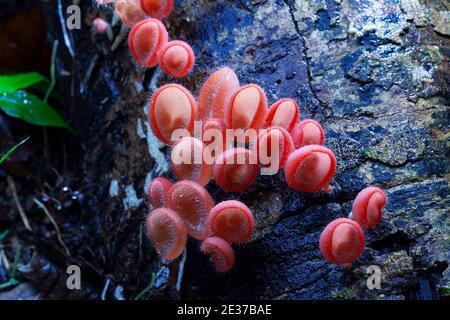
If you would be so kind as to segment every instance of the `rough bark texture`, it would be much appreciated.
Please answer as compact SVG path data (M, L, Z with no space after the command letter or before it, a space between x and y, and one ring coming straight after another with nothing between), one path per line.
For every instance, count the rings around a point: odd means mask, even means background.
M148 293L150 298L210 299L214 298L317 299L355 298L398 299L410 298L427 299L440 297L436 286L450 286L449 102L450 8L444 2L412 0L235 0L177 0L175 11L165 22L172 38L185 40L193 46L197 60L193 73L179 82L196 94L205 78L218 67L227 65L235 70L242 84L253 82L265 88L270 104L285 96L299 101L302 120L311 117L321 122L326 131L326 145L334 151L338 160L338 171L332 183L333 193L300 194L288 189L282 177L259 177L254 187L242 194L225 194L212 183L207 186L216 201L238 198L252 208L257 220L257 231L251 243L236 248L236 267L228 274L216 274L205 256L200 254L198 241L189 241L180 291L176 287L182 258L169 265L161 262L145 234L144 221L149 208L144 189L151 179L161 174L173 178L167 160L169 148L159 145L149 129L146 114L146 102L155 87L174 81L156 69L146 70L135 66L125 41L113 52L107 38L90 32L90 22L96 15L111 19L111 9L93 7L88 0L81 3L83 21L82 30L67 32L66 42L58 11L59 0L45 4L50 40L60 39L57 62L58 86L65 103L63 113L77 133L71 140L73 145L83 147L73 156L74 176L82 176L77 188L83 190L80 209L69 217L60 218L63 240L69 246L70 256L62 249L51 226L33 233L32 238L45 248L53 271L52 289L45 292L50 297L65 296L65 267L73 262L81 265L86 283L80 296L98 298L108 278L106 298L133 298L149 284L152 272L157 274L155 288ZM386 191L388 200L382 225L367 232L367 249L349 271L329 264L320 256L318 244L320 232L332 219L349 215L352 200L360 190L369 185L378 185ZM39 287L49 273L43 266L50 266L42 258L33 264L27 277ZM368 290L366 269L370 265L382 267L381 290Z

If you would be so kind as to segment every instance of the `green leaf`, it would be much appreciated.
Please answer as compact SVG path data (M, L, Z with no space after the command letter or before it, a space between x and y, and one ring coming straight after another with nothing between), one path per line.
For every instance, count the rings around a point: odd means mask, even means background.
M36 72L29 72L31 73L26 73L11 75L4 75L0 76L0 93L4 93L11 94L17 91L17 90L24 89L43 81L48 82L48 79L42 75Z
M11 94L6 94L0 95L0 108L10 116L22 119L23 120L32 124L43 126L50 126L63 127L72 130L68 125L51 106L46 103L36 96L21 90Z
M28 136L27 138L22 141L13 147L9 150L7 152L4 156L2 156L0 160L0 164L2 164L16 149L26 142L29 138Z

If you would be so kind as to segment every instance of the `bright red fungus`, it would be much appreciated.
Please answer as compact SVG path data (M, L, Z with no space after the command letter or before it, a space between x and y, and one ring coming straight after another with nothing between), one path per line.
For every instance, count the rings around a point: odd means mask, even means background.
M299 148L306 145L316 144L314 145L323 145L325 137L323 128L318 122L312 119L308 119L296 124L291 132L295 147Z
M228 67L224 67L210 75L203 85L198 96L199 112L200 117L203 122L211 118L221 119L225 120L224 114L225 110L234 91L239 88L239 81L236 75L232 69Z
M210 260L214 266L217 272L228 272L233 267L235 259L234 252L230 244L223 239L218 237L211 237L206 239L202 242L201 249L202 252L209 256Z
M231 98L225 114L225 121L230 128L237 129L253 129L258 130L263 126L264 120L268 111L266 96L264 90L255 84L249 84L237 89Z
M174 5L174 0L139 0L140 7L143 12L149 16L155 18L162 19L168 16L172 12Z
M381 222L382 216L382 210L386 202L386 197L384 192L380 188L374 187L369 187L364 189L358 194L353 203L352 212L353 219L357 222L364 227L373 227L377 225Z
M139 0L117 0L115 6L115 11L125 25L130 28L137 23L145 19L146 17L145 13L142 10L139 5ZM106 2L108 1L103 1Z
M184 221L187 229L188 234L197 239L202 240L206 238L209 234L208 225L207 227L209 213L214 205L213 199L205 188L196 182L188 180L184 180L178 182L173 185L169 192L169 202L170 208L177 212Z
M365 237L361 226L356 222L347 218L341 218L333 221L325 228L320 237L320 250L325 259L334 264L343 264L343 265L351 263L359 257L364 249L365 245Z
M185 179L195 181L202 185L206 185L212 178L212 165L205 162L203 157L203 153L206 146L201 140L193 137L184 137L177 142L173 147L171 155L172 168L177 177L181 180Z
M217 184L226 192L242 192L249 188L254 182L258 172L259 168L257 161L257 157L254 152L244 148L232 148L227 150L217 157L216 162L214 165L214 178Z
M180 78L185 76L191 71L193 66L195 62L195 57L194 53L192 49L186 42L182 41L175 40L167 43L162 47L159 53L159 64L162 70L169 75L176 78Z
M146 222L147 231L152 242L156 250L163 259L172 260L178 257L182 253L186 246L187 236L185 225L181 218L173 211L167 208L157 208L150 213L147 217Z
M294 151L294 145L291 136L288 131L281 127L277 126L262 130L259 134L255 146L258 153L258 159L260 164L265 167L274 166L277 168L283 168L289 155Z
M152 181L149 187L148 192L148 197L151 204L153 208L168 207L169 204L168 199L169 201L168 194L172 184L168 179L162 177L158 177Z
M134 58L138 64L147 67L153 67L158 64L158 55L160 50L168 42L168 34L166 28L159 19L150 18L141 21L135 25L130 32L128 39L129 48Z
M294 127L297 122L298 124L300 114L298 106L296 102L291 99L286 98L280 100L276 102L270 107L265 120L265 127L278 126L282 127L288 131L291 131Z
M333 177L336 169L336 159L332 151L325 147L317 145L309 145L296 150L289 156L285 165L285 178L289 186L293 189L300 192L313 192L322 189L329 190L329 183Z
M216 205L210 212L208 224L212 234L220 237L231 243L245 243L250 239L254 230L254 218L252 213L246 205L236 200L230 200L228 201L224 201Z
M153 95L150 103L148 115L150 124L154 134L158 139L167 144L170 144L176 141L172 141L172 133L177 129L185 129L192 135L194 127L194 123L197 113L197 106L194 98L188 90L182 86L177 84L167 84L156 90Z

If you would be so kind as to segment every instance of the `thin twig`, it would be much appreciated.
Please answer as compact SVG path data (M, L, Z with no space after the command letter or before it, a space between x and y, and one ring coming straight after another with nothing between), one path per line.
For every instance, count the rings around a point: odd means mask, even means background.
M60 243L64 249L67 255L70 256L70 252L68 248L62 239L60 229L54 218L52 216L44 204L35 198L33 200L38 206L40 208L44 211L47 216L54 227L57 234L57 238Z
M125 40L128 34L128 30L130 29L123 24L122 25L118 35L116 37L111 47L111 51L115 51L119 46L123 40Z
M106 299L106 294L110 284L111 280L110 278L107 278L106 282L101 295L101 300L105 301Z
M48 102L49 97L54 88L56 84L56 65L55 67L57 50L58 49L59 41L55 40L53 43L51 59L50 73L51 77L51 81L50 86L49 86L45 95L44 102Z
M184 273L184 269L187 256L187 247L183 252L179 266L177 279L176 288L177 291L180 291L182 283L182 281Z
M148 292L154 287L156 280L156 274L154 273L152 273L152 278L150 284L142 291L136 296L134 300L139 300Z
M24 210L19 200L17 193L16 187L14 181L11 176L8 175L7 178L8 185L12 192L15 203L18 210L21 218L27 230L32 231L32 229L29 222Z

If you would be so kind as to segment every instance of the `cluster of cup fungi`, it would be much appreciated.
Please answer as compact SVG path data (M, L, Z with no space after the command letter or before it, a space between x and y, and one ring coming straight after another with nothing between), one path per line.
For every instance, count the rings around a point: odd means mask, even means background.
M336 170L336 159L333 152L324 146L325 137L323 128L316 120L308 119L300 122L300 112L296 101L288 98L281 99L269 107L264 89L255 84L240 85L238 77L230 67L223 67L215 72L204 82L197 99L183 86L173 83L162 86L153 93L148 109L149 122L156 137L172 148L171 156L172 170L180 181L173 183L162 176L153 180L148 191L148 198L153 208L146 220L147 231L156 250L164 260L174 260L185 250L188 235L201 241L201 251L208 256L218 272L227 272L233 267L235 258L232 244L243 244L251 239L255 226L253 213L243 202L230 200L216 204L205 187L212 179L224 192L243 192L253 184L260 169L275 164L277 169L284 169L284 177L289 187L299 192L332 191L330 184ZM97 2L101 4L114 2L116 12L124 24L132 28L128 37L129 48L137 64L146 67L158 66L170 76L177 78L186 76L192 69L195 59L193 49L183 41L170 41L166 28L160 19L167 17L173 9L173 0L106 0ZM347 266L360 256L365 246L364 228L373 227L380 223L386 199L384 192L376 187L368 187L359 193L353 203L351 218L335 219L325 228L320 237L320 250L325 259L332 263ZM198 137L194 135L195 121L200 121L204 135ZM233 133L239 130L243 138L238 144ZM179 162L179 155L188 155L190 161ZM185 134L173 140L174 133L181 129ZM204 160L207 153L212 161ZM207 132L218 133L209 136Z

